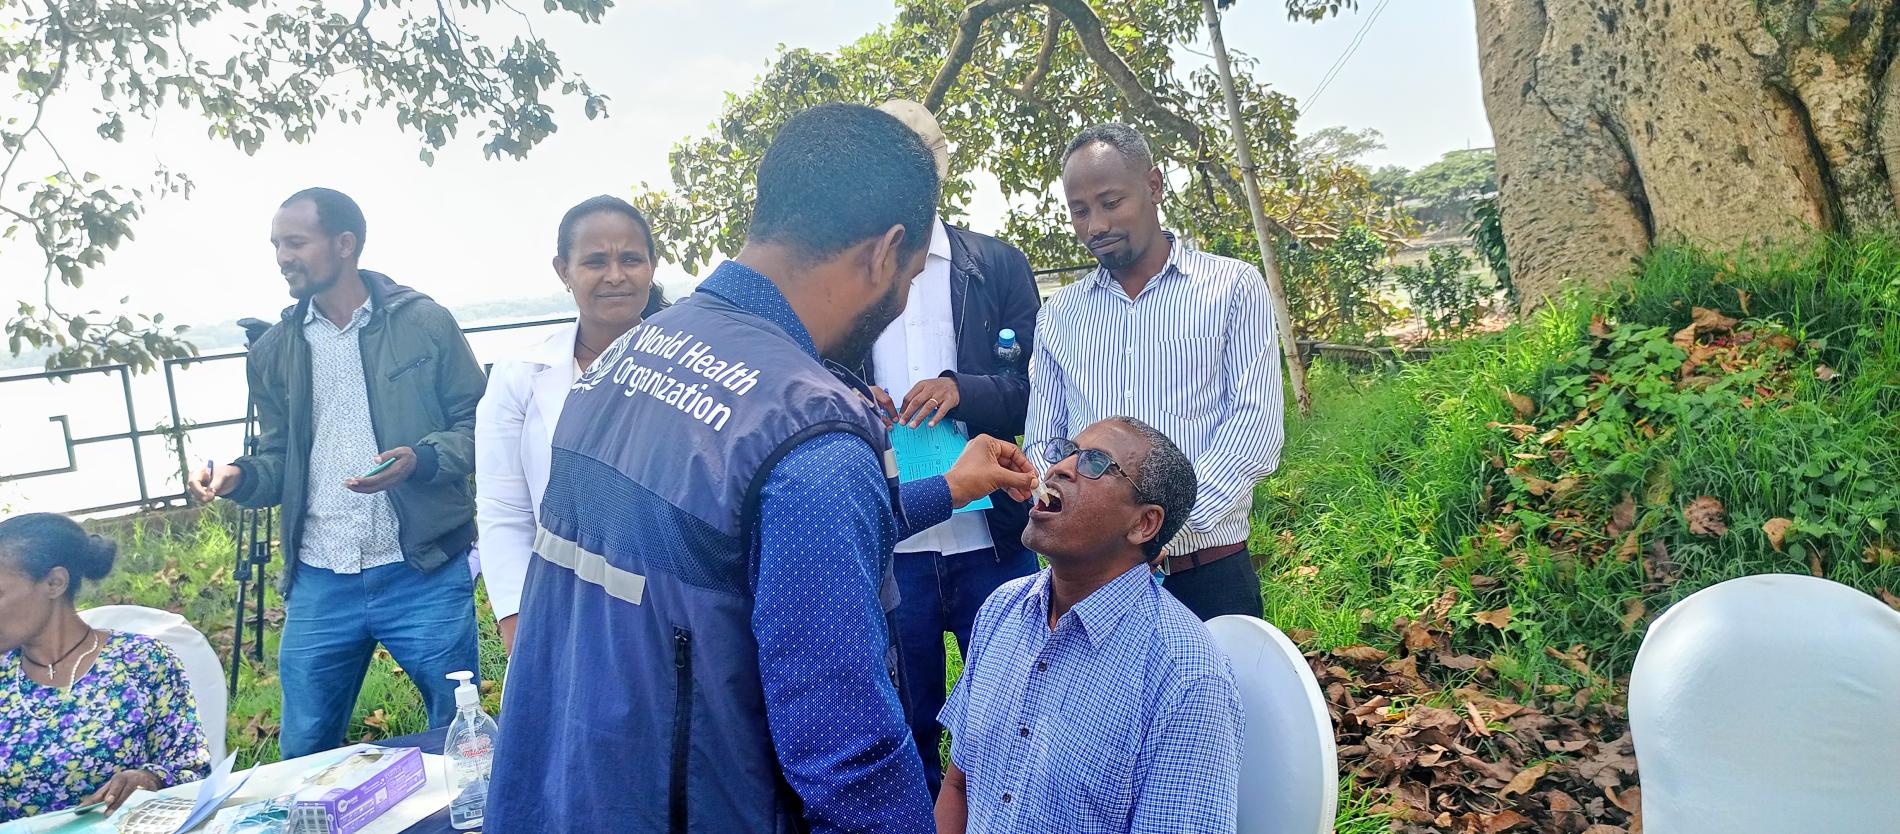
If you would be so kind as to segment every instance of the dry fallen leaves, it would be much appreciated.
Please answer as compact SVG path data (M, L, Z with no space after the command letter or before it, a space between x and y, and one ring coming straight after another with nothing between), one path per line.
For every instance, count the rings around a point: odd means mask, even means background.
M1719 311L1702 307L1695 307L1692 311L1692 319L1695 326L1706 332L1719 332L1731 330L1739 323L1736 319L1727 316Z
M1626 492L1621 502L1613 509L1611 522L1608 529L1611 537L1616 537L1634 528L1637 508L1633 494Z
M1383 660L1389 656L1387 652L1365 645L1352 645L1337 650L1332 653L1351 660L1363 662L1375 662Z
M1507 798L1513 794L1520 794L1528 792L1548 771L1551 765L1547 762L1542 762L1524 769L1516 774L1498 794L1500 799Z
M1696 334L1697 326L1692 323L1673 334L1671 343L1685 351L1691 350L1696 345Z
M1513 612L1510 606L1493 610L1479 612L1473 615L1473 619L1478 623L1492 626L1500 631L1506 630L1511 622Z
M1891 607L1900 610L1900 596L1897 596L1883 587L1878 589L1878 594L1882 601Z
M1727 533L1726 515L1724 506L1721 501L1711 496L1703 495L1693 500L1684 511L1691 533L1704 536L1718 537Z
M1325 652L1307 655L1334 717L1341 768L1373 802L1369 812L1387 816L1394 834L1432 834L1533 831L1543 834L1578 834L1592 824L1625 833L1639 824L1624 804L1636 782L1621 711L1601 703L1563 704L1556 716L1469 686L1444 692L1443 674L1455 658L1428 650L1408 655L1403 663L1366 664ZM1434 702L1458 704L1457 710L1427 705Z
M1521 421L1528 421L1535 415L1535 405L1529 396L1505 390L1504 395Z
M1611 335L1611 331L1608 323L1604 316L1600 314L1595 314L1592 318L1589 328L1590 335L1598 339L1608 339Z
M1512 810L1507 809L1497 815L1481 818L1478 830L1484 834L1499 834L1517 827L1531 824L1532 820Z
M1792 524L1792 520L1784 517L1775 517L1763 523L1762 529L1767 537L1772 548L1777 552L1782 552L1787 532Z
M1839 373L1826 364L1817 364L1815 368L1815 374L1817 378L1823 381L1830 381L1838 377Z
M1620 621L1621 628L1625 632L1630 631L1635 624L1643 619L1647 614L1646 606L1641 597L1634 597L1624 600L1624 613Z

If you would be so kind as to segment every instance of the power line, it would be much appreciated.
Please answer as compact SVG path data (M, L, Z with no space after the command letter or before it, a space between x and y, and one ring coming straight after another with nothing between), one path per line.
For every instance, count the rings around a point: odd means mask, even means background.
M1309 108L1319 95L1323 93L1338 76L1363 43L1369 32L1391 0L1382 0L1370 14L1345 51L1332 65L1311 94L1301 101L1302 109Z

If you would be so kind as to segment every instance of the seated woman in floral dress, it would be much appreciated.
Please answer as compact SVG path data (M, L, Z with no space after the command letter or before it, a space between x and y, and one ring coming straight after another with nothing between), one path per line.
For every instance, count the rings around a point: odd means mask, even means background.
M0 823L103 800L112 811L137 789L155 790L204 777L210 758L193 697L181 664L163 643L141 635L91 628L75 612L74 598L82 580L99 580L110 572L117 552L113 542L89 534L65 516L37 512L0 521Z

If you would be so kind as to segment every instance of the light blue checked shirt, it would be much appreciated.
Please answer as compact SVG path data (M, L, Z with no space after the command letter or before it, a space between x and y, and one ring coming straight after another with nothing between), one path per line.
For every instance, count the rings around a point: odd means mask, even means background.
M1049 629L1049 570L1005 584L987 599L976 619L969 658L939 720L952 733L951 758L966 775L970 834L1147 832L1175 834L1234 832L1245 719L1227 659L1199 619L1153 582L1146 565L1135 567L1075 605Z
M1246 262L1193 250L1170 235L1171 251L1167 265L1132 300L1107 271L1098 267L1084 278L1057 291L1040 310L1030 371L1031 391L1024 443L1073 436L1094 422L1112 416L1132 416L1158 428L1194 462L1199 486L1197 501L1168 550L1175 555L1246 541L1254 486L1277 468L1283 441L1283 395L1275 326L1268 290L1258 270Z

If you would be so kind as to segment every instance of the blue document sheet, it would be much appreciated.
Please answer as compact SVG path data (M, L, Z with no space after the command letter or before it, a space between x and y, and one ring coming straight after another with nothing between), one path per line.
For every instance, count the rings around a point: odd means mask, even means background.
M908 482L941 475L949 471L968 443L967 433L954 421L946 420L933 427L926 422L913 429L900 424L890 430L889 435L898 463L900 482ZM961 512L984 510L993 507L989 496L984 496L957 510Z

